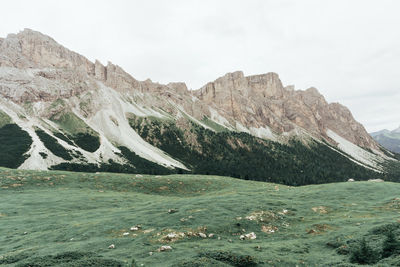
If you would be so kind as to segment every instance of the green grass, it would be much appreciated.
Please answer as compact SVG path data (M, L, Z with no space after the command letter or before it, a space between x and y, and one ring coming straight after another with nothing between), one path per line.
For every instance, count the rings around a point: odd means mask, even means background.
M212 129L216 132L226 132L230 130L228 129L222 125L216 122L205 116L202 120L201 122L203 123Z
M0 264L7 266L58 266L129 266L135 260L137 266L198 266L252 266L256 262L260 266L351 266L349 251L363 236L375 250L381 246L385 229L389 226L399 229L400 195L400 183L384 183L362 182L326 184L295 187L215 176L195 175L175 175L163 176L98 173L79 173L55 171L25 171L0 168ZM392 256L379 261L378 266L392 266L400 262L400 256ZM171 232L183 232L186 236L170 242L164 237ZM239 234L254 232L258 237L254 240L239 240ZM188 237L188 232L214 234L214 238L203 238L193 235ZM170 245L173 249L168 252L157 252L162 245ZM128 229L135 225L141 225L142 229L132 232ZM274 229L274 233L263 233L263 230ZM108 249L109 244L115 244L115 249ZM129 232L129 236L123 236L123 232ZM178 211L169 213L170 208Z
M6 125L12 123L12 121L11 117L10 117L5 113L1 110L0 111L0 128L1 128Z
M100 146L100 141L98 133L91 128L81 119L71 112L66 112L68 113L54 115L51 120L57 123L66 134L68 139L73 140L76 145L89 152L95 152ZM65 141L65 138L61 138ZM60 136L63 135L61 132Z
M66 113L65 113L58 117L54 116L52 118L53 121L57 123L61 126L63 130L67 131L70 134L75 134L85 132L90 128L86 123L74 114L70 112Z

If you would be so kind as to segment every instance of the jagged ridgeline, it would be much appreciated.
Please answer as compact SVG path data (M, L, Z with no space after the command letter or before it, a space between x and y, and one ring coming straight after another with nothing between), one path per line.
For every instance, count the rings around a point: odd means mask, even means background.
M98 61L93 63L81 55L67 49L48 36L27 29L17 34L11 34L0 41L0 166L23 169L120 172L129 173L160 174L186 173L224 175L238 178L297 185L343 181L351 178L362 180L371 178L400 179L397 156L381 147L354 118L347 108L337 103L328 103L317 89L295 90L293 86L284 86L276 73L246 76L240 71L227 74L197 90L189 90L184 83L159 84L150 80L138 81L118 66L110 63L105 66Z

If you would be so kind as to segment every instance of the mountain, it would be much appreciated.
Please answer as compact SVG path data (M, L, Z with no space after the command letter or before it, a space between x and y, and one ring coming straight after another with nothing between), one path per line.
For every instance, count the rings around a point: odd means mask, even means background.
M374 141L361 124L357 122L347 108L337 103L328 103L316 89L294 90L294 86L284 86L276 73L246 76L240 71L227 74L197 90L189 91L185 83L177 82L164 85L147 80L138 81L120 67L109 62L106 66L97 61L93 62L59 44L50 37L29 29L16 34L10 34L0 41L0 154L0 166L25 169L53 169L142 173L194 173L227 175L240 178L294 184L320 183L346 180L350 177L367 179L387 172L386 165L396 161Z
M381 131L370 133L371 136L381 145L388 150L396 153L400 153L400 127L392 131L387 130L387 129Z

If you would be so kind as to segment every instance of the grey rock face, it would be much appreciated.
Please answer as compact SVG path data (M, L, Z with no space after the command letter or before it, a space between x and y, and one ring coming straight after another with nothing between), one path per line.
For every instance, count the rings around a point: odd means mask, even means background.
M209 83L197 90L189 91L184 83L170 83L166 85L155 83L150 80L138 81L120 67L110 62L105 66L96 60L94 64L81 55L67 49L49 37L33 30L26 29L18 34L10 34L4 39L0 39L0 95L17 103L49 102L61 99L76 97L84 99L83 94L93 89L99 89L99 83L111 88L120 94L135 98L145 106L156 107L172 114L183 112L201 121L205 116L212 117L211 110L217 112L220 117L234 128L242 126L248 129L269 128L278 136L300 128L316 138L323 139L335 144L326 134L328 128L349 141L361 147L372 149L379 149L377 144L366 131L362 125L355 120L347 108L337 103L328 103L315 87L304 90L294 90L294 86L284 87L277 73L246 76L240 71L229 73ZM88 106L91 101L86 101L85 116L92 116L102 108L94 103ZM50 107L46 114L52 114Z

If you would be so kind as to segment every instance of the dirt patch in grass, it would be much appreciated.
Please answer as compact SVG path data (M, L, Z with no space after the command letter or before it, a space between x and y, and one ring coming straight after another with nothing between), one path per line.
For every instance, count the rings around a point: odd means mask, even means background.
M14 183L16 184L12 184L8 186L15 187L23 186L23 184L20 184Z
M199 238L212 238L207 233L207 227L205 226L201 226L195 229L189 228L185 229L182 231L171 229L165 229L160 232L156 233L153 237L153 242L158 243L173 243L182 240L186 238L198 237ZM214 235L211 236L213 237Z
M278 227L270 225L262 225L261 230L263 232L268 234L272 234L278 231L279 230Z
M400 209L400 198L398 197L395 198L391 200L383 206L384 209L391 210L395 210Z
M307 232L307 234L314 234L312 235L322 234L328 231L333 229L333 227L327 224L316 224L311 226L313 227L311 228L306 230Z
M158 188L160 191L168 190L170 188L167 186L162 186Z
M271 211L254 211L249 215L245 217L245 219L251 221L265 222L276 221L274 220L280 219L280 216L277 214Z
M311 208L314 212L322 214L327 214L328 212L328 211L327 207L323 206L319 206Z

